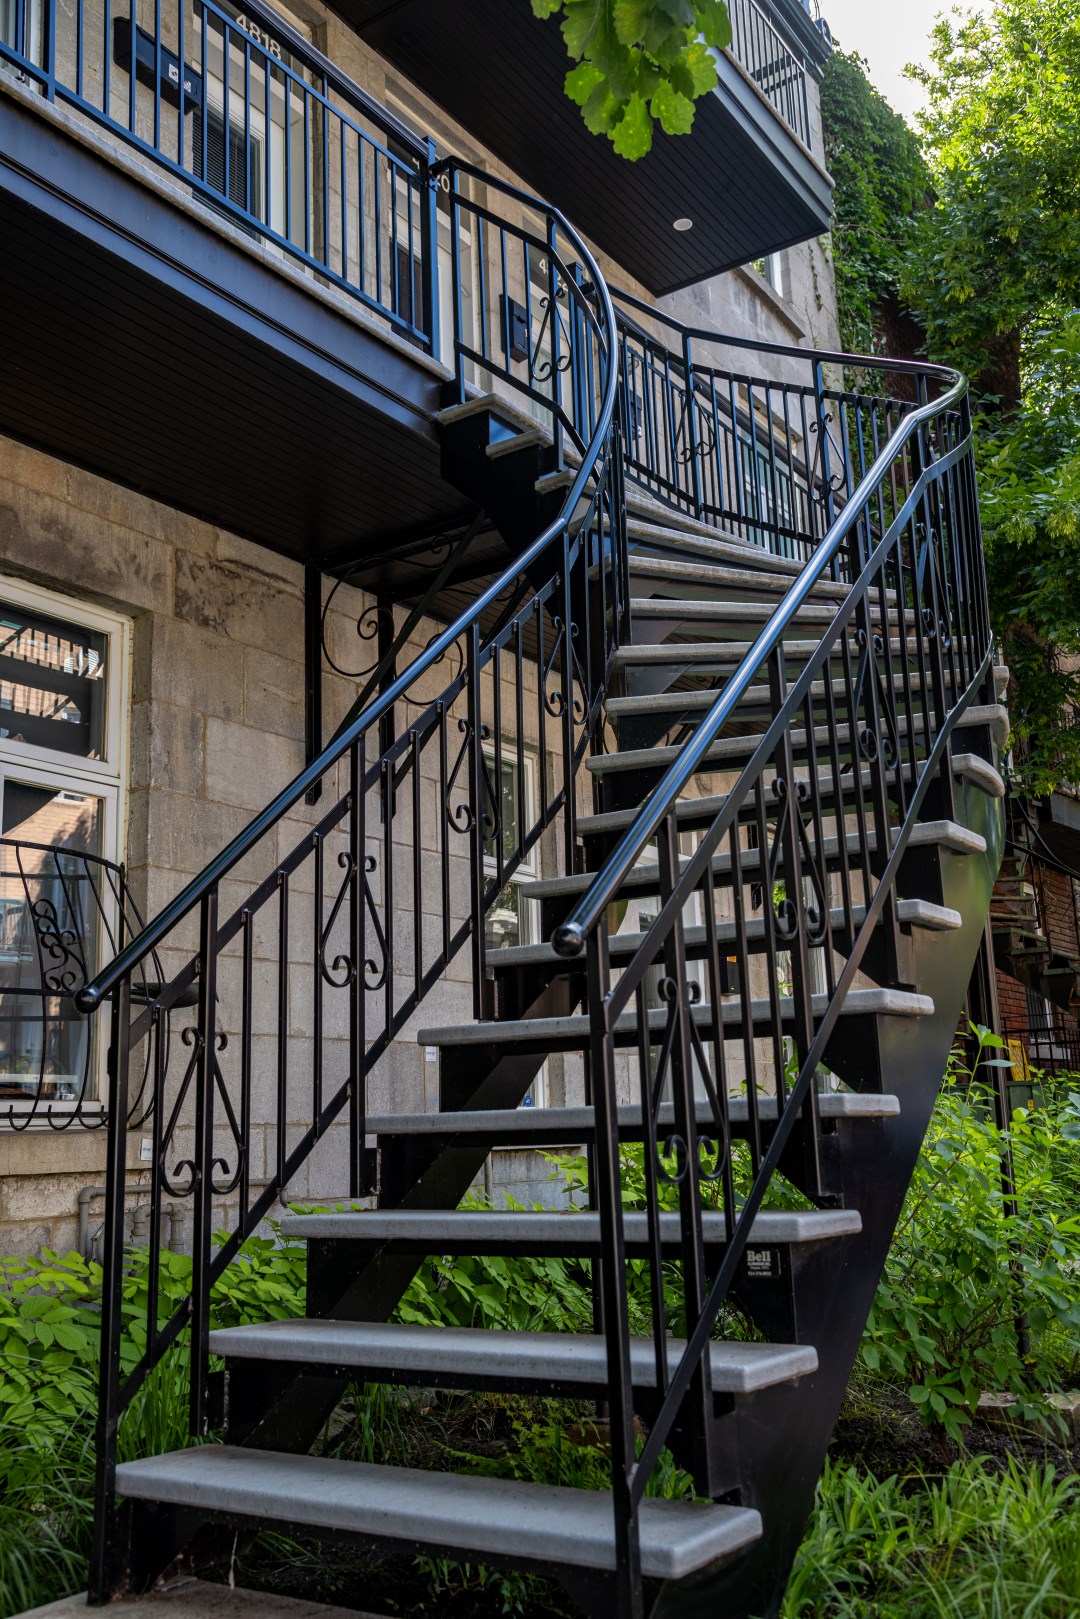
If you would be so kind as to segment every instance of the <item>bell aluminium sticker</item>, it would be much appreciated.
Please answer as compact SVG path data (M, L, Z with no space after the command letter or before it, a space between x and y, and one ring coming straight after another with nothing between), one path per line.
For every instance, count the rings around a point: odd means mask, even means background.
M745 1252L746 1273L750 1278L759 1277L778 1278L781 1273L781 1257L780 1250L776 1248L748 1247Z

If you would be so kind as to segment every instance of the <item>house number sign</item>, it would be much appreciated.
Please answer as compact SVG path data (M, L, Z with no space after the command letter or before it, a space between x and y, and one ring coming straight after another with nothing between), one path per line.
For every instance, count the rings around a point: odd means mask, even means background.
M280 60L282 56L282 50L280 42L267 31L263 29L257 21L241 13L236 19L236 26L245 32L273 56Z

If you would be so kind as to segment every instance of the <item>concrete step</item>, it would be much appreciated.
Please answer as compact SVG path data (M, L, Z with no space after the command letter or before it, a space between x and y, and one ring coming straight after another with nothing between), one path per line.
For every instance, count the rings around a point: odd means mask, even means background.
M510 972L523 968L549 965L565 972L575 966L558 955L549 942L505 947L490 952L487 958L488 968L496 973ZM900 923L935 931L951 931L961 928L962 918L958 911L921 900L900 900L896 906ZM647 936L643 931L620 932L609 936L608 947L612 965L620 965L634 955ZM701 959L708 953L709 933L703 925L684 928L683 943L690 959ZM765 948L768 938L764 917L747 918L741 932L751 947ZM740 930L734 921L716 922L715 937L722 953L739 942ZM838 933L847 925L844 910L838 907L829 912L829 929ZM855 928L861 927L866 914L865 906L854 906L852 915Z
M727 602L663 596L632 597L631 616L640 619L659 619L698 626L710 623L753 632L747 639L755 638L777 609L777 600L752 600ZM823 630L831 624L837 612L834 605L811 602L801 607L792 615L789 627L792 631L816 626Z
M448 1138L473 1137L514 1145L583 1145L592 1139L596 1126L594 1108L585 1106L561 1108L524 1107L446 1112L370 1115L365 1120L366 1134L378 1137ZM899 1116L900 1105L898 1097L874 1093L825 1092L818 1094L818 1111L822 1119L855 1121L878 1120ZM623 1105L617 1109L620 1140L640 1140L644 1136L641 1106ZM750 1108L746 1095L728 1096L728 1120L734 1128L750 1123ZM778 1118L778 1099L773 1095L758 1095L755 1108L759 1122L766 1127ZM717 1125L709 1104L700 1101L696 1106L696 1122L704 1136ZM674 1105L667 1103L658 1109L657 1126L661 1133L675 1127Z
M745 641L708 640L703 642L672 640L625 645L616 651L614 663L617 669L702 665L704 670L729 670L744 663L748 649ZM814 640L784 642L785 660L801 667L818 649L819 641ZM898 637L890 640L891 654L899 656L901 646ZM909 639L908 650L913 656L917 651L916 641ZM859 652L853 645L852 656L857 667Z
M605 710L608 720L617 721L647 714L700 715L709 711L723 693L724 686L689 689L672 688L664 692L608 698ZM773 710L772 695L767 685L749 687L740 700L739 714L755 709L762 710L771 718ZM832 697L837 701L837 714L843 714L849 688L843 680L832 680ZM810 694L817 707L824 706L827 694L824 679L811 683ZM922 680L916 675L910 680L912 693L922 691Z
M615 1543L612 1501L609 1493L353 1462L209 1444L120 1465L115 1483L119 1495L269 1523L338 1531L445 1552L464 1560L524 1555L543 1563L610 1571L614 1569ZM756 1510L646 1498L639 1509L643 1571L650 1578L681 1579L760 1538L762 1521Z
M983 854L987 849L982 836L953 821L940 820L918 824L911 833L909 847L937 845L958 854ZM576 896L586 892L599 874L595 870L527 882L520 885L523 897L542 900ZM659 892L660 876L658 864L640 861L622 883L620 898ZM827 863L834 863L842 853L858 855L865 845L857 831L846 835L842 843L837 837L825 837L820 853ZM757 848L741 851L740 868L744 880L755 880L760 868L761 851ZM712 867L713 877L722 878L731 876L731 854L724 852L713 856ZM871 851L876 848L876 836L868 832L866 846ZM680 858L680 871L685 868L692 856Z
M773 599L774 607L794 583L794 576L754 565L754 559L743 557L733 560L715 560L703 558L691 560L662 558L638 552L630 552L629 573L634 588L644 581L659 588L665 584L713 593L722 599L733 591L751 597L758 591ZM824 579L811 587L812 599L837 603L844 601L849 589L847 585Z
M592 1020L588 1012L564 1016L509 1020L479 1021L421 1029L416 1036L419 1045L450 1049L496 1047L541 1052L584 1050L592 1033ZM840 1011L840 1016L884 1015L915 1017L933 1016L934 1004L928 996L887 988L849 989ZM782 1024L793 1023L796 1011L794 999L784 997L775 1004L767 998L754 999L749 1005L754 1031L769 1032L775 1024L777 1009ZM639 1027L636 1009L631 1008L617 1017L612 1030L616 1045L633 1046L637 1044ZM721 1026L737 1036L744 1026L742 998L734 997L719 1004ZM715 1009L706 1003L690 1007L690 1015L699 1032L711 1034L715 1025ZM661 1038L670 1021L667 1007L648 1010L649 1032L656 1038ZM813 1018L823 1018L831 1002L827 993L811 996Z
M607 1340L593 1335L309 1319L278 1320L211 1332L210 1351L235 1360L252 1359L346 1368L370 1380L490 1389L541 1385L564 1394L572 1387L575 1398L608 1384ZM709 1347L714 1392L743 1396L816 1372L819 1357L811 1346L715 1341ZM652 1338L635 1338L629 1344L634 1385L645 1390L656 1388L655 1348ZM674 1339L669 1342L669 1365L676 1365L686 1344Z
M665 769L683 752L680 743L591 755L586 762L589 772L600 777L618 773ZM743 735L722 736L709 747L699 768L699 774L707 773L710 769L729 770L748 760L763 739L763 731ZM970 705L957 720L953 733L988 725L995 745L1002 749L1008 741L1009 725L1007 712L1000 704ZM841 757L845 759L851 747L851 725L815 726L812 739L817 751L826 754L835 741L842 750ZM797 759L809 747L806 730L794 729L788 734ZM921 713L914 716L914 735L923 736L926 728ZM903 718L897 728L901 738L910 735L907 722ZM735 725L742 716L738 707L729 722Z
M386 1244L411 1253L447 1255L510 1252L560 1256L572 1254L588 1257L599 1252L601 1241L600 1215L593 1212L556 1213L527 1211L398 1209L284 1215L280 1228L288 1239L357 1240ZM752 1223L750 1242L759 1247L776 1247L834 1240L858 1234L863 1227L858 1210L849 1209L768 1212L759 1213ZM646 1254L649 1240L649 1216L643 1212L628 1212L623 1216L627 1253L636 1258ZM702 1215L703 1239L707 1248L723 1248L728 1238L725 1213L706 1209ZM664 1212L658 1218L662 1246L677 1252L681 1241L680 1215Z
M709 562L728 563L785 578L791 583L804 566L800 562L776 555L764 548L718 530L688 531L658 519L653 520L631 516L627 522L627 534L632 546L647 554L663 554L685 559L694 558Z
M953 756L953 774L959 780L969 781L993 797L1004 796L1005 785L997 770L978 755L963 752ZM702 829L712 824L727 803L727 795L714 795L681 798L676 804L676 821L680 830ZM576 824L578 835L583 838L613 834L627 829L639 817L641 806L578 817ZM831 802L836 790L834 779L831 772L817 775L817 793L826 802ZM853 800L856 783L854 774L849 771L841 777L841 789L848 805ZM859 783L868 793L872 786L872 776L868 766L859 771ZM809 778L805 774L795 777L797 786L809 782ZM895 773L889 771L886 780L888 786L895 781Z

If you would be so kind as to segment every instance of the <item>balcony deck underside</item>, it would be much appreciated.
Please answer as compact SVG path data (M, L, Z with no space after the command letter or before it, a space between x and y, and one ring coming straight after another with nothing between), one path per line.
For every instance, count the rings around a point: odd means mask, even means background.
M438 373L265 264L56 126L39 112L5 95L0 120L0 319L0 431L288 555L338 565L351 558L381 558L407 538L467 522L471 509L441 477L434 417L441 385Z
M587 237L658 296L828 230L831 216L831 183L727 55L719 57L720 88L698 103L692 135L669 138L657 128L651 153L633 164L616 155L608 139L591 135L562 89L568 62L557 22L538 23L527 0L333 0L336 10L377 50L511 167L530 187L556 204ZM673 220L691 218L693 229L676 233Z

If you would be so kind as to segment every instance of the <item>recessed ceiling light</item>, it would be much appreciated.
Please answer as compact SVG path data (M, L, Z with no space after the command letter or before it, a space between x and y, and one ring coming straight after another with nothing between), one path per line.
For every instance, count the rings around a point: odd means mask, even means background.
M687 217L679 217L673 223L673 227L676 232L686 232L693 228L693 221Z

